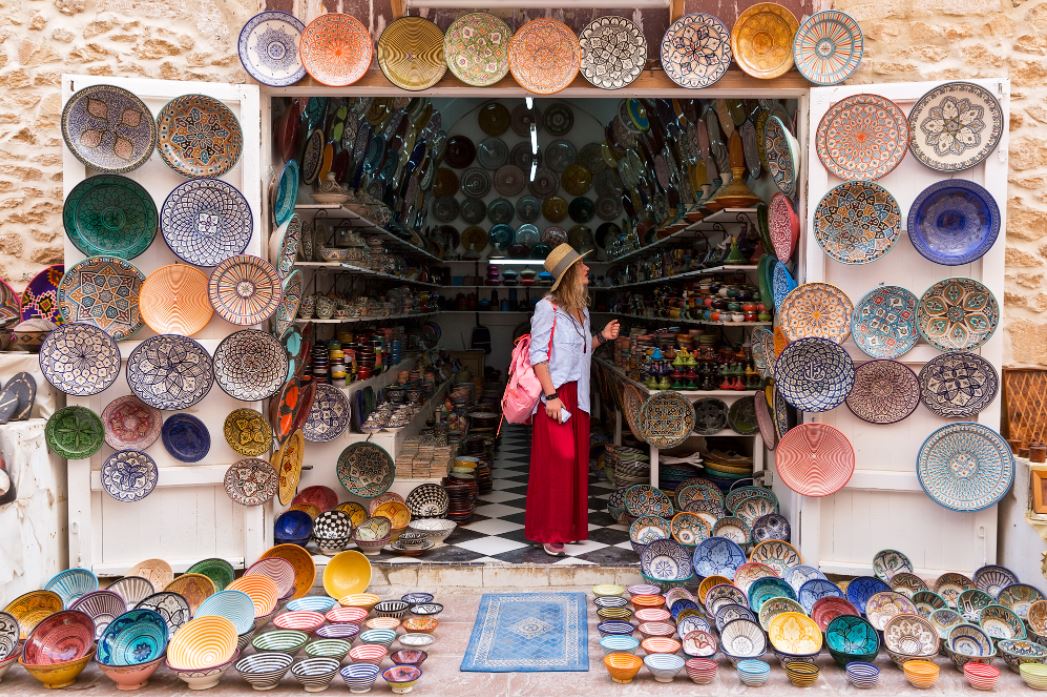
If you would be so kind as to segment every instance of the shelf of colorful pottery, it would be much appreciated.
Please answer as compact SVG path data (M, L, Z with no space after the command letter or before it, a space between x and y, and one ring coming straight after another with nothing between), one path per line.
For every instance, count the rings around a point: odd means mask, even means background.
M421 281L359 267L343 262L308 262L302 261L295 263L295 267L320 270L329 269L333 271L349 273L356 275L386 280L428 288L440 288L438 284Z
M680 273L662 277L628 283L605 288L608 290L617 290L647 285L672 282L683 279L727 273L755 272L758 267L755 265L723 265L719 266Z
M638 387L652 395L664 391L670 391L675 392L690 400L708 397L715 397L729 400L756 395L762 390L712 390L708 391L698 390L681 390L673 389L669 390L651 389L641 382L632 379L622 370L612 362L600 357L593 357L595 361L613 374L615 378Z
M339 204L317 204L298 204L294 207L298 211L311 211L315 213L323 211L328 218L352 220L353 227L361 228L382 236L396 245L410 252L414 253L434 262L440 263L444 261L430 252L416 245L361 215Z
M751 321L731 322L691 319L662 317L660 316L645 316L621 313L612 311L608 313L620 318L629 319L633 319L652 322L665 322L671 325L677 323L713 326L738 327L768 326L772 326L773 323L769 321Z
M367 379L350 382L338 388L348 396L369 386L376 391L383 388L396 381L398 372L402 370L409 370L414 367L419 353L409 352L404 354L400 362L391 366L387 366L384 371Z
M678 240L692 238L696 232L700 232L704 224L737 222L738 215L755 216L756 208L726 208L709 215L698 221L688 224L683 228L609 260L609 263L618 264L650 250Z
M301 324L332 324L373 323L386 322L396 320L404 320L424 318L436 315L439 312L432 312L383 316L378 317L372 316L353 318L309 319L296 319L295 322Z
M371 433L351 434L346 438L338 440L340 447L357 442L369 442L379 446L386 450L395 461L398 455L399 449L407 438L418 434L432 415L438 405L442 403L444 395L452 381L446 381L435 390L433 395L421 408L412 420L405 426L396 430Z

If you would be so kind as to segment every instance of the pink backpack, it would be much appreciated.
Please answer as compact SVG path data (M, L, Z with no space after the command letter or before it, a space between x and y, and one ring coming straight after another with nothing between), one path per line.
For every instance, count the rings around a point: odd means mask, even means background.
M530 333L519 336L515 343L508 372L508 381L501 402L501 408L504 419L513 424L530 424L532 414L542 392L541 385L530 362L529 354L531 343ZM551 353L556 324L555 305L554 308L554 318L549 343L549 353Z

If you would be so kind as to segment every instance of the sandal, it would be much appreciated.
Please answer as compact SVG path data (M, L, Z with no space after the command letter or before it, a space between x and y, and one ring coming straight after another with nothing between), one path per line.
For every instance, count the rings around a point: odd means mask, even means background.
M563 544L544 543L543 545L543 549L547 555L557 557L562 557L566 556Z

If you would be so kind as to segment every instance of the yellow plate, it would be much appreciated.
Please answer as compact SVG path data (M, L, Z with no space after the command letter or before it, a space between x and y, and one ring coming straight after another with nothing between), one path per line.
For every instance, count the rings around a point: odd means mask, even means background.
M290 562L295 572L295 578L293 598L303 597L309 593L315 581L316 569L311 555L303 548L295 544L287 543L276 545L265 552L259 558L266 558L275 557L282 558Z
M281 503L286 506L293 500L300 479L304 453L304 437L301 429L297 429L287 440L279 450L272 457L271 464L279 475L279 483L278 496Z
M732 27L730 44L735 62L745 73L760 79L771 79L782 75L790 70L794 63L792 51L793 40L798 29L798 21L791 11L781 5L771 2L762 2L751 6L740 14Z
M773 647L780 651L796 655L808 655L820 651L823 639L821 631L816 622L808 616L798 612L784 612L774 617L768 625L768 636Z
M195 613L200 604L207 598L216 593L217 589L212 579L205 575L197 573L187 573L177 577L162 590L180 594L186 599L192 612Z
M245 408L230 411L224 422L223 430L226 441L235 452L250 457L257 457L269 451L272 446L273 431L267 420L259 411Z
M18 621L20 630L20 639L24 640L41 621L52 614L63 610L64 606L62 598L56 592L45 590L39 590L26 593L14 599L4 608L4 612L9 613Z
M370 562L364 554L354 550L348 550L339 553L329 560L323 574L323 585L328 595L335 598L340 598L348 595L361 593L367 589L371 579L372 570Z
M411 513L405 504L398 501L388 501L377 507L373 512L373 515L388 518L392 523L392 529L402 529L407 527L411 520Z

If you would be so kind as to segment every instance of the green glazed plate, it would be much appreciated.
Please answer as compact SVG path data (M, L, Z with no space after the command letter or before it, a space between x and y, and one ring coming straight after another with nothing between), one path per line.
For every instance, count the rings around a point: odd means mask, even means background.
M103 442L104 432L103 424L99 416L86 407L70 406L55 412L48 421L45 428L45 440L52 451L59 455L68 459L82 459L90 457L100 449Z
M63 220L65 231L74 245L88 256L109 255L129 260L143 253L151 245L158 228L158 212L154 201L143 187L131 179L117 175L97 175L84 180L74 188L64 203Z
M235 576L234 568L228 561L218 558L210 558L199 561L190 566L186 573L196 573L204 575L211 579L214 583L218 591L222 591L234 580Z

